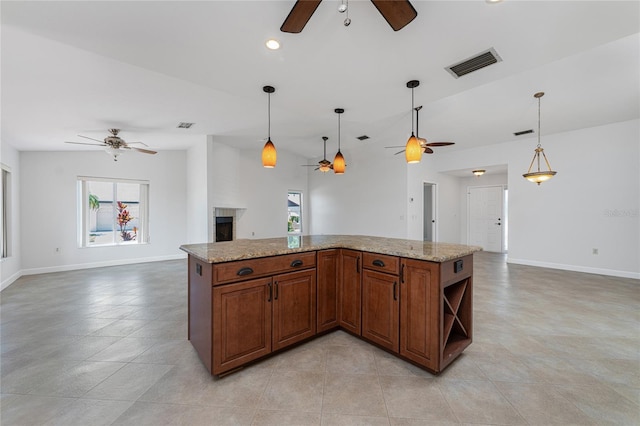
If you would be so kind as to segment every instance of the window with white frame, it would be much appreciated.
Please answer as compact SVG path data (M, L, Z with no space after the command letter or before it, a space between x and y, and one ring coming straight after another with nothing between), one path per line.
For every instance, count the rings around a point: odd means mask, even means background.
M1 201L2 203L0 212L2 224L2 237L1 258L8 258L11 254L11 249L10 244L11 240L10 235L11 226L10 222L11 198L11 173L8 167L2 165L1 168L2 175L1 180Z
M126 245L147 243L149 238L148 229L148 204L149 182L136 180L116 179L89 177L78 177L79 232L79 247L89 247L111 245Z
M287 206L288 214L288 234L302 234L302 192L298 191L288 191L288 201Z

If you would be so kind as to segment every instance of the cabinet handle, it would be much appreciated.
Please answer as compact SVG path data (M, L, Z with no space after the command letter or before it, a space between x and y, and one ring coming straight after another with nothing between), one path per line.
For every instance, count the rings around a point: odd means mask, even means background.
M359 273L360 273L360 258L358 255L357 259L356 268L356 272Z
M384 267L385 265L383 261L381 260L376 259L371 263L375 266L380 267Z
M298 267L303 265L303 261L298 259L292 261L290 265L292 267Z
M269 293L268 297L267 302L271 302L272 298L272 285L270 281L267 285L268 287Z
M274 296L274 300L278 300L278 283L277 280L274 284L275 289Z
M400 275L401 283L403 283L405 282L404 277L404 272L405 266L404 262L401 266L401 270Z
M397 281L394 281L393 288L393 295L394 301L397 301Z
M237 271L237 275L240 276L244 276L252 274L254 272L252 268L248 267L244 267Z

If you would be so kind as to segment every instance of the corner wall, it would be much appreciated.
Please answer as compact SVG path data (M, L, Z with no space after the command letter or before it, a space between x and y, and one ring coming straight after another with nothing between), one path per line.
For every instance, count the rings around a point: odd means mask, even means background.
M0 261L0 290L6 288L21 276L21 270L22 266L21 257L21 238L20 227L21 223L20 204L20 153L11 146L6 143L0 143L0 161L10 169L11 175L11 204L10 219L11 231L9 235L10 241L10 256Z

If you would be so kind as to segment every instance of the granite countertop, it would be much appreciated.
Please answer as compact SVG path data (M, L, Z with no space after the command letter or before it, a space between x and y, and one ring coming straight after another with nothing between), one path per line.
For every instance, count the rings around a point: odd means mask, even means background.
M226 242L181 245L180 249L208 263L219 263L232 261L335 248L342 248L397 256L435 262L443 262L471 254L482 249L481 247L447 243L424 242L417 240L410 240L391 238L353 235L313 235L309 236L294 236L265 239L242 239Z

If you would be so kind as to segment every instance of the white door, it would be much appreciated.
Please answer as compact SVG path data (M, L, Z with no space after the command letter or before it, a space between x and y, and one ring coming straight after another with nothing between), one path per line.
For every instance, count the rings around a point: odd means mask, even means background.
M468 193L468 203L469 209L468 214L469 244L480 246L486 251L495 252L503 252L503 225L505 222L503 215L504 210L503 205L504 188L501 186L489 186L485 187L470 187Z

